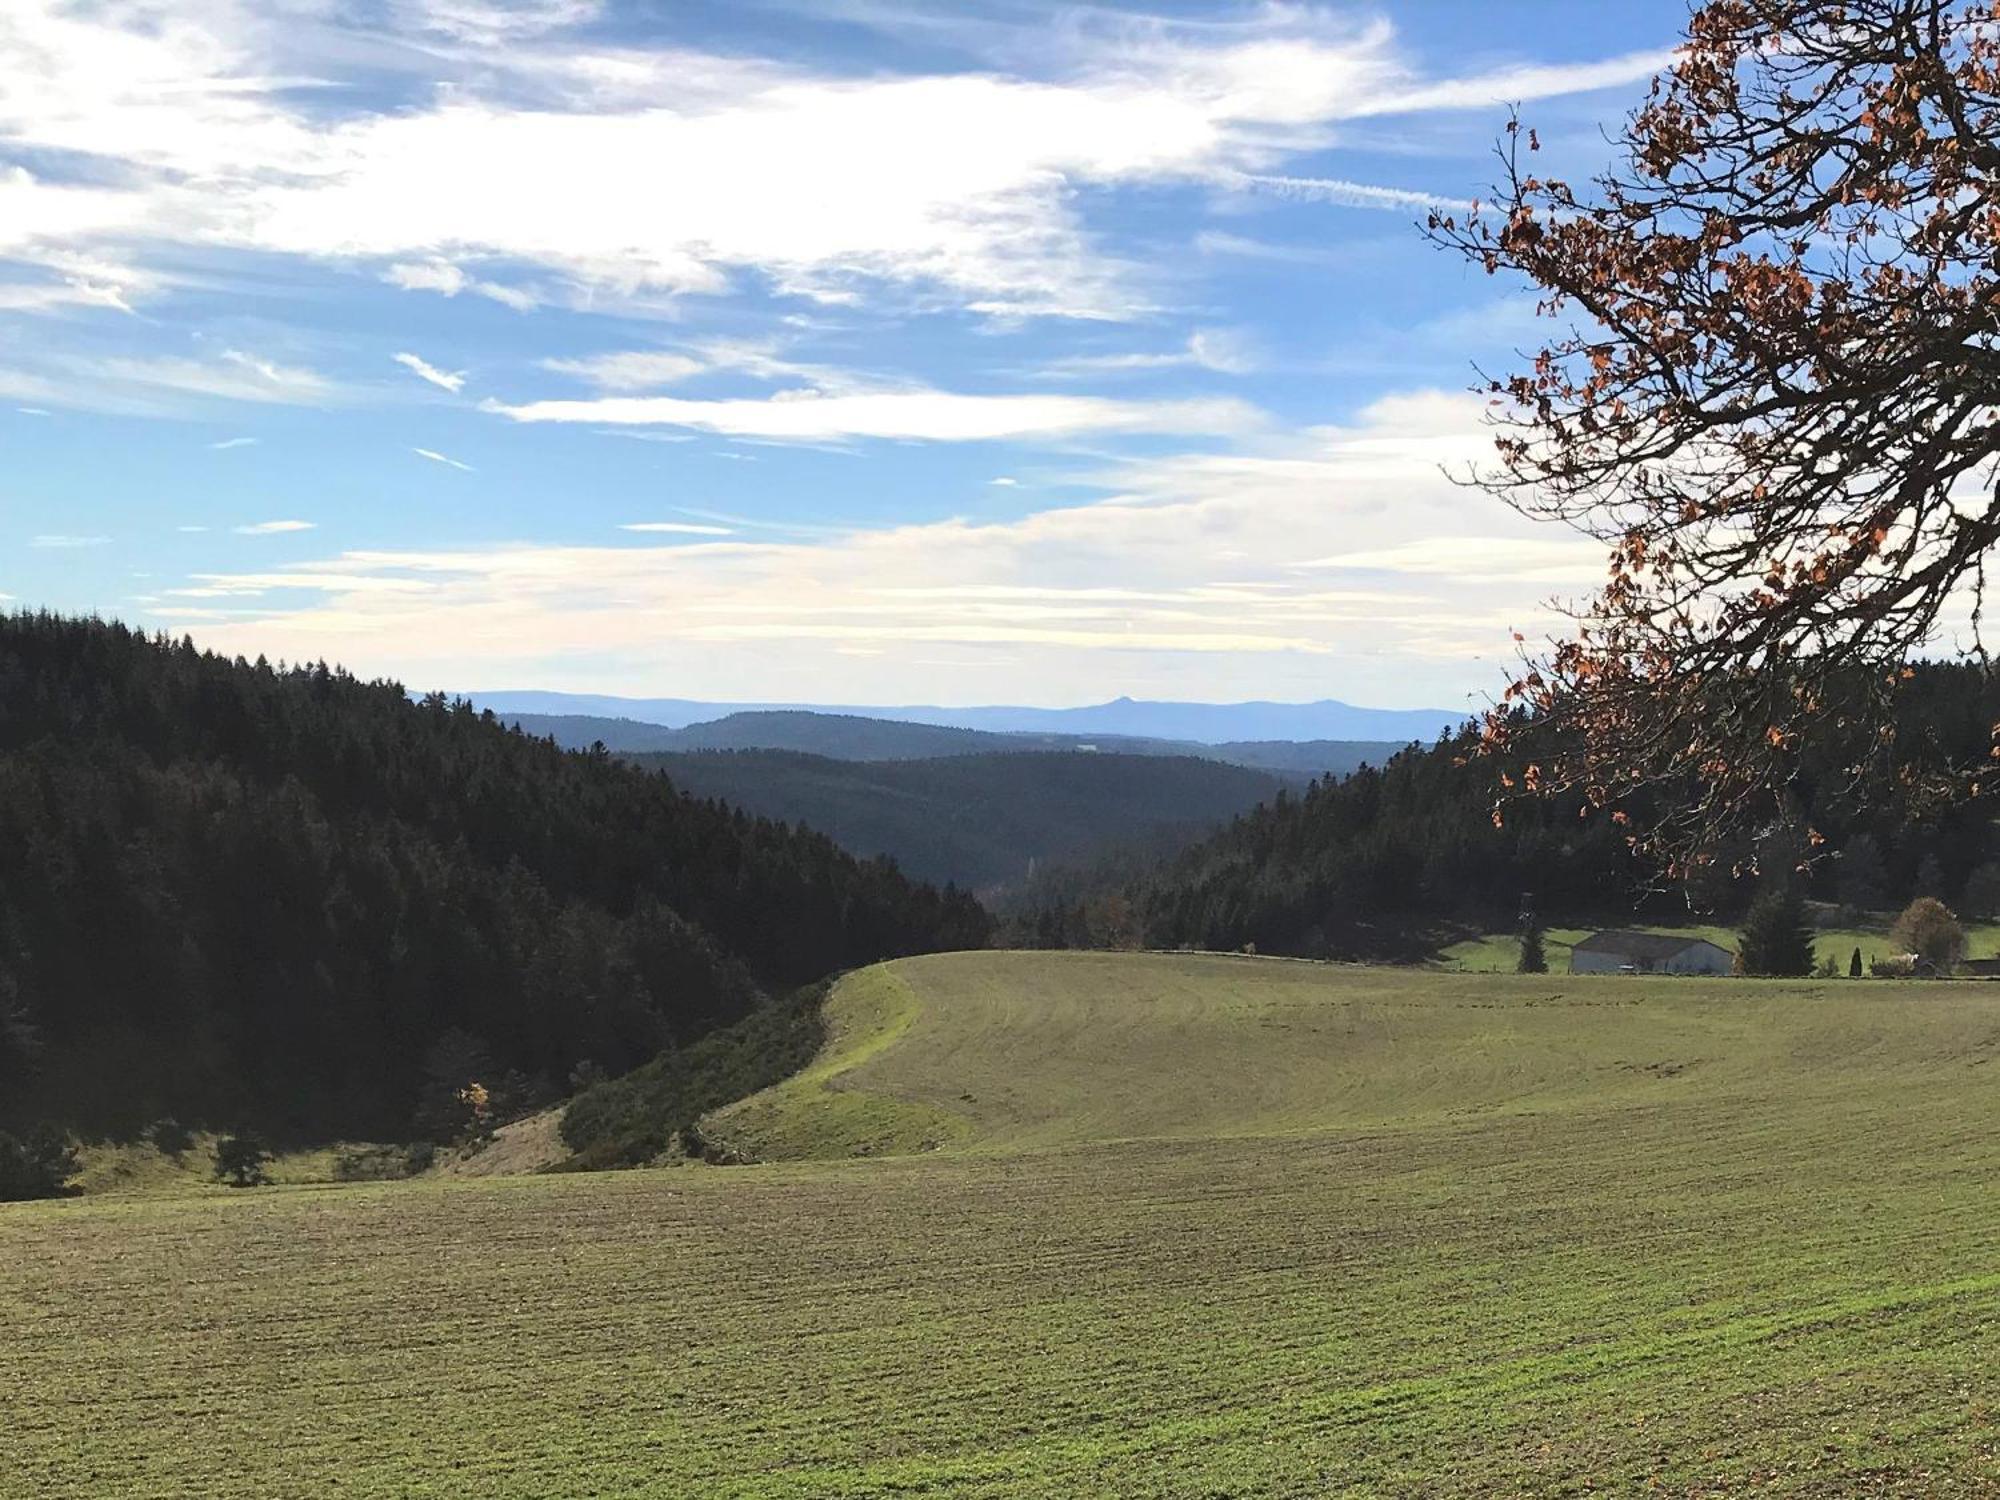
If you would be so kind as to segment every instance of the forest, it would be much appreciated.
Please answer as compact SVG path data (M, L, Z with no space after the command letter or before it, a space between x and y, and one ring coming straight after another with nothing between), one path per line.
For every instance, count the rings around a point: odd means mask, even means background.
M477 1056L523 1096L563 1092L571 1074L618 1074L746 1016L768 995L891 955L984 945L990 920L971 895L909 881L887 860L857 860L823 837L690 797L659 773L528 737L437 694L414 702L399 684L362 681L329 666L236 661L107 622L21 613L0 618L0 1130L50 1122L80 1133L130 1133L163 1116L220 1127L250 1125L280 1139L410 1138L442 1052Z
M1764 825L1715 850L1692 879L1671 880L1630 846L1647 816L1643 798L1624 824L1592 808L1584 793L1506 796L1500 779L1551 750L1529 725L1504 762L1483 756L1470 729L1340 780L1321 778L1300 795L1284 794L1239 817L1215 836L1160 861L1108 860L1089 872L1052 871L1014 906L1006 939L1028 945L1192 947L1353 958L1420 960L1457 933L1511 927L1524 908L1567 922L1737 920L1770 876L1801 881L1807 897L1858 912L1879 911L1923 894L1942 897L1973 918L2000 915L2000 842L1993 802L1969 768L1993 764L1993 724L2000 721L2000 676L1974 663L1916 665L1896 690L1896 758L1871 760L1868 745L1827 733L1807 748Z

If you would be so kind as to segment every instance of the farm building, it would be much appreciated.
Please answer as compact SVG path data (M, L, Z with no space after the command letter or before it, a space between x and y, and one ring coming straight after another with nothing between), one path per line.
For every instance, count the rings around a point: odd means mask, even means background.
M1625 972L1704 975L1726 975L1733 971L1734 954L1707 940L1680 935L1606 929L1579 941L1571 949L1570 973L1620 973Z

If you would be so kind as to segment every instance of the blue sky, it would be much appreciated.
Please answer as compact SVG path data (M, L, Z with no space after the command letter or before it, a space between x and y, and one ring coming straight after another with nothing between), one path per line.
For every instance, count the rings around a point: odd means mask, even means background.
M1426 248L1414 227L1427 205L1477 196L1509 101L1539 130L1549 172L1587 176L1679 33L1679 3L1123 7L434 0L64 4L10 0L0 28L0 591L15 603L100 612L246 654L335 660L421 688L537 687L742 700L1074 703L1117 695L1458 706L1495 688L1513 629L1547 629L1546 599L1586 589L1600 565L1592 547L1533 526L1439 472L1488 451L1470 380L1534 336L1531 298Z

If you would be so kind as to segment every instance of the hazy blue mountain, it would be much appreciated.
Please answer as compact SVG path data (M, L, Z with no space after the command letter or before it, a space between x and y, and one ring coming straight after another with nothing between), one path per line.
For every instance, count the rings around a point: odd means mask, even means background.
M1108 735L1210 744L1247 741L1314 740L1430 741L1468 716L1465 710L1387 710L1353 706L1332 699L1298 704L1266 702L1219 704L1141 701L1124 697L1105 704L1063 709L1003 706L959 708L928 706L869 707L799 704L728 704L669 698L636 698L537 691L500 691L468 694L476 704L500 714L585 715L681 727L746 712L799 711L1004 733L1038 733L1093 737Z
M1215 745L1100 735L1008 734L854 716L760 709L678 728L625 719L504 712L498 716L537 737L552 737L565 748L587 748L595 742L618 754L707 750L786 750L846 761L916 760L948 756L1091 751L1114 755L1190 756L1276 772L1301 782L1326 774L1346 775L1365 763L1379 765L1403 747L1396 741L1247 741Z

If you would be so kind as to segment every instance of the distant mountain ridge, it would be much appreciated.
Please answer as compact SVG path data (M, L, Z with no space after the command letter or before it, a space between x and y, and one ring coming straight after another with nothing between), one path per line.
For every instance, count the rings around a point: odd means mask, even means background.
M713 702L673 698L639 698L529 690L466 693L476 705L502 715L590 716L681 728L747 712L801 712L1008 734L1036 733L1174 740L1210 745L1242 741L1321 740L1430 741L1468 719L1468 711L1437 709L1374 709L1328 699L1304 703L1258 701L1224 704L1139 700L1123 697L1101 704L1067 708L1019 706L944 707L923 705L872 707L845 705Z
M884 762L975 755L987 756L1090 751L1108 755L1192 757L1267 771L1301 782L1325 775L1347 775L1364 764L1381 765L1408 743L1400 740L1231 741L1216 744L1124 736L993 731L799 710L750 710L677 728L630 719L496 711L496 717L538 738L552 738L565 748L583 749L599 743L616 754L683 753L697 751L787 751L851 762Z

